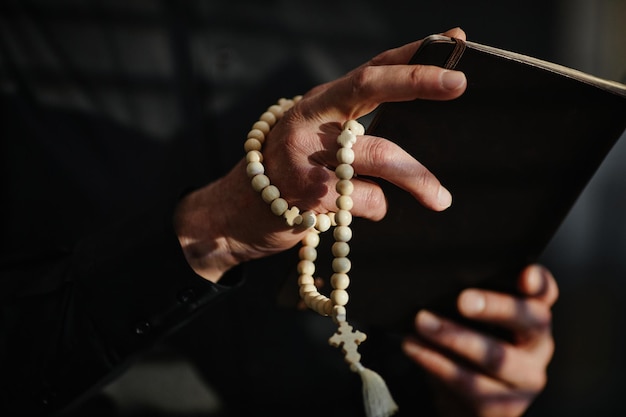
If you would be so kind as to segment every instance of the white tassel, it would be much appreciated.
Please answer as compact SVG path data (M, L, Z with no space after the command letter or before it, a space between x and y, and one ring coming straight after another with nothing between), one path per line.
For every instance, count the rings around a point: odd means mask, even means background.
M398 407L393 399L385 382L382 377L375 372L363 366L360 362L361 356L358 351L358 345L368 337L363 333L358 331L354 331L352 326L345 321L345 310L340 315L336 314L335 317L339 325L337 332L329 339L329 343L335 347L341 347L344 354L345 361L350 365L350 369L360 375L362 382L365 411L367 417L389 417L398 411Z
M363 387L363 395L366 417L389 417L398 411L398 407L393 399L385 382L380 375L357 362L351 366L351 369L359 374L361 378Z

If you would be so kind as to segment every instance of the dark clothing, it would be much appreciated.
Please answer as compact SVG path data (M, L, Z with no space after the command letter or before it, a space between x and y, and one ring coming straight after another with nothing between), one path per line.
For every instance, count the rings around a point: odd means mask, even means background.
M48 413L62 408L119 374L131 361L218 300L242 278L238 268L216 286L196 275L186 263L172 226L173 211L182 193L217 176L220 171L219 155L207 159L200 139L211 120L193 109L199 97L188 92L190 86L166 76L141 89L125 88L137 74L124 70L124 64L111 68L105 52L97 50L98 41L123 32L123 19L105 29L80 27L83 22L54 14L69 8L15 2L2 5L2 81L0 163L1 174L0 339L0 410L2 415ZM180 100L171 107L184 121L186 129L170 128L171 133L156 134L116 100L107 106L105 96L127 97L129 103L140 101L153 88L162 102ZM177 41L174 24L162 26L163 35ZM92 46L93 50L71 49L76 42ZM117 80L117 84L98 85L98 79ZM86 17L99 15L82 9ZM119 53L112 44L110 57ZM85 63L99 64L87 70ZM144 79L155 80L148 73ZM82 53L92 54L85 60Z
M147 162L149 150L132 133L78 114L68 115L7 100L3 104L2 142L3 194L3 231L1 271L2 369L2 403L16 405L28 414L65 404L168 334L185 323L204 306L218 300L228 287L210 283L194 274L185 260L172 227L173 209L182 190L159 180L159 175L146 179L132 177L137 172L154 172ZM99 142L91 132L120 141L128 153L106 148L107 143ZM142 187L161 189L163 197L148 198L153 194ZM106 145L94 153L85 148ZM145 209L136 199L145 196ZM123 163L112 163L119 153ZM102 154L110 156L110 161L101 161ZM115 180L127 185L118 188ZM67 175L77 168L76 176ZM115 173L106 172L109 165ZM135 190L138 196L129 197Z

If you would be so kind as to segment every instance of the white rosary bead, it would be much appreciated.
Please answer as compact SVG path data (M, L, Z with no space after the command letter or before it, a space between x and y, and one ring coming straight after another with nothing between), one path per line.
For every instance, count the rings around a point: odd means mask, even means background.
M337 258L334 258L332 262L332 268L334 272L339 273L347 274L350 271L351 267L351 263L349 259L345 257L341 257Z
M306 305L310 308L313 308L315 300L321 295L317 290L306 292L305 293L304 300Z
M264 172L264 167L260 162L256 161L257 162L251 162L247 164L247 175L251 178L257 175L263 174Z
M343 290L347 289L349 285L350 281L349 276L345 273L334 273L331 277L331 284L333 288Z
M271 129L271 126L266 121L260 120L256 122L255 122L252 127L253 130L256 129L260 130L264 135L266 137L269 133Z
M317 215L315 227L319 232L324 232L331 228L331 220L328 214L321 213Z
M336 191L341 195L351 195L354 189L354 185L353 184L350 180L341 180L337 182L336 187Z
M354 171L353 167L349 164L340 164L336 167L335 172L337 178L344 180L348 180L352 179L354 175Z
M246 152L255 151L260 151L262 148L262 142L259 140L255 138L248 138L244 144L244 149Z
M262 155L260 151L261 150L251 150L247 152L246 157L246 162L250 163L251 162L262 162Z
M343 147L342 147L337 151L336 158L339 163L351 164L354 162L355 158L355 154L353 150L349 148Z
M261 194L262 198L265 202L269 204L276 199L280 197L280 192L277 187L273 185L269 185L262 190Z
M319 314L323 315L324 313L324 305L329 299L325 296L321 294L318 294L313 300L312 305L314 310Z
M350 227L346 226L336 226L333 232L333 235L336 241L341 242L347 242L351 240L352 236L352 231Z
M273 200L270 205L272 213L273 213L278 216L282 216L288 209L288 204L285 199L280 198L276 198L278 199Z
M315 265L312 261L308 260L302 260L298 263L297 268L298 272L302 275L309 275L313 276L313 275L315 271Z
M299 293L300 297L304 299L306 295L310 293L317 292L317 288L315 285L311 284L307 284L300 286L299 291Z
M350 252L350 247L348 243L343 241L338 241L333 244L331 249L333 256L338 258L343 257L347 257Z
M257 174L259 175L254 176L251 181L252 186L255 191L260 192L265 188L270 185L270 181L268 176L261 174Z
M346 195L342 195L337 198L336 203L337 207L341 210L351 210L353 207L353 201L351 197Z
M314 247L308 246L302 246L299 251L299 255L300 259L309 261L313 262L316 260L317 256L317 251Z
M305 211L301 216L302 219L300 225L305 228L310 228L314 226L315 226L317 218L314 212L310 211Z
M265 135L261 130L257 129L252 129L248 132L247 137L249 139L255 139L259 141L261 143L263 143L265 139Z
M284 111L285 111L281 105L275 104L276 105L272 105L266 110L269 112L273 114L278 119L279 119L284 115Z
M340 210L336 213L335 218L335 220L338 226L348 226L351 224L352 220L352 215L350 211L346 210Z
M299 276L298 281L298 285L302 286L307 285L314 285L315 280L314 280L313 276L304 274L303 274Z
M311 231L306 234L302 241L302 244L307 246L316 247L319 245L320 239L319 234L313 231Z
M349 299L349 296L347 292L348 291L336 289L331 292L331 294L330 298L332 301L334 305L344 306L348 303Z
M324 299L319 302L316 306L318 314L325 316L328 316L332 311L332 302L328 297L324 297Z
M260 117L260 120L266 122L270 127L274 126L278 119L277 119L276 115L269 111L265 111Z
M328 316L329 316L332 314L334 306L333 307L332 299L331 301L328 297L324 304L324 308L323 315Z

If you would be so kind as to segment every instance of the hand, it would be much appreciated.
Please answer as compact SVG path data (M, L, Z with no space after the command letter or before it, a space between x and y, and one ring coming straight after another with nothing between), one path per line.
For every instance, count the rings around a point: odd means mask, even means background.
M302 211L309 210L322 213L336 210L335 176L337 137L344 121L365 116L383 102L412 100L417 98L439 100L455 99L465 91L466 81L462 73L429 66L406 65L421 40L381 54L341 78L312 89L273 127L263 146L264 164L268 177L279 189L282 197ZM217 281L226 270L241 262L270 255L291 248L301 240L305 230L286 228L284 220L272 214L268 206L252 188L242 159L226 176L188 195L181 203L175 216L175 228L187 259L194 270L207 279ZM362 135L354 146L356 157L353 167L358 174L386 179L410 193L425 206L434 210L443 210L451 204L451 195L426 168L395 144L383 138ZM387 208L383 192L376 183L355 177L352 197L354 202L353 215L378 220L384 217ZM454 29L444 34L465 39L465 34L459 29Z
M493 416L504 417L521 415L546 385L546 368L553 355L554 343L551 331L551 308L558 297L558 289L552 274L540 265L532 265L523 270L518 279L519 297L482 290L468 289L461 293L458 299L458 310L464 317L499 327L510 332L513 337L509 342L476 331L425 311L419 312L415 320L419 338L410 337L403 342L404 352L431 375L441 401L437 405L443 415L464 416Z

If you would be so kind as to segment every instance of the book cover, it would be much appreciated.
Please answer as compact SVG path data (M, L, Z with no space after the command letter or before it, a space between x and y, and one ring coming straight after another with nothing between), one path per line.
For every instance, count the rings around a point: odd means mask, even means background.
M491 288L502 291L515 291L515 281L520 270L529 263L536 261L599 166L626 128L626 86L545 61L476 43L438 36L428 37L411 61L417 64L435 65L463 71L468 79L467 91L459 98L451 101L416 101L382 104L366 132L396 142L434 173L453 194L453 205L444 212L432 212L422 207L407 193L378 179L385 191L389 204L388 215L379 223L355 218L350 256L352 261L349 312L351 318L370 324L396 329L409 329L416 311L425 307L454 316L456 295L463 289L472 286ZM320 263L320 277L332 274ZM326 256L322 245L319 257Z

